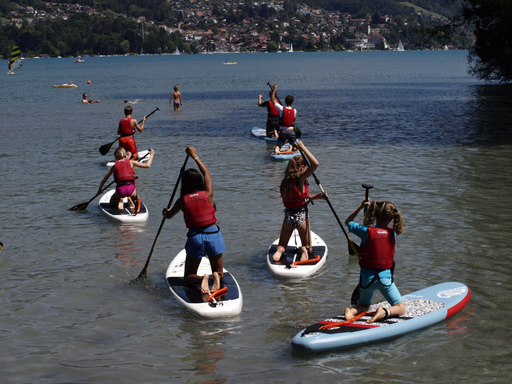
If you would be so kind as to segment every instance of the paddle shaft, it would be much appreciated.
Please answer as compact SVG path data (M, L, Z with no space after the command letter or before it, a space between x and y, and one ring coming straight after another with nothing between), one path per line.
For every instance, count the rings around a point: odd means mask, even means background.
M147 269L157 242L161 231L166 219L164 215L158 230L158 231L150 252L147 260L143 269L139 275L136 280L138 280L143 277L147 276ZM183 165L180 170L179 176L168 204L166 209L170 209L176 192L182 176L185 169L186 164L190 156L187 154L186 158Z

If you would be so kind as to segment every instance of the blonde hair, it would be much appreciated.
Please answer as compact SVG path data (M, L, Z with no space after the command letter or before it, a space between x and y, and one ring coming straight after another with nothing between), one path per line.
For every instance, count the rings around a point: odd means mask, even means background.
M174 88L175 91L178 91L179 88L178 85L175 85Z
M372 201L365 215L364 222L364 226L369 226L373 224L375 220L383 222L389 222L393 221L393 226L394 232L398 235L404 231L405 225L401 212L397 210L394 204L388 201Z
M282 183L283 187L282 194L285 198L286 197L290 196L292 189L292 181L298 174L299 169L303 165L308 166L308 164L302 155L298 155L290 159L287 167L285 171L285 175Z
M124 159L126 156L126 152L125 148L119 147L115 150L114 155L115 156L117 160L117 158Z

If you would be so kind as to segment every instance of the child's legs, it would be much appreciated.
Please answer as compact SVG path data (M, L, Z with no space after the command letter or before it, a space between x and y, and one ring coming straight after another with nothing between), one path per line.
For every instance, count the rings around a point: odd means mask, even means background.
M192 257L187 254L185 262L184 281L186 285L200 284L203 280L203 276L197 275L197 271L202 259L201 257Z
M123 199L116 190L116 191L111 197L110 202L110 206L113 208L118 207L119 209L124 209L123 208ZM119 208L119 205L122 206Z
M284 221L283 221L279 242L279 244L276 251L273 256L273 260L277 262L278 261L280 260L286 249L286 247L291 236L293 232L294 228L289 225Z

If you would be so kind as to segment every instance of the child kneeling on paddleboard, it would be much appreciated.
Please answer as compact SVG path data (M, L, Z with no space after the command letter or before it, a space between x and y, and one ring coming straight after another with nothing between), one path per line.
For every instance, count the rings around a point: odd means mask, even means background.
M405 225L400 211L389 201L379 201L370 203L370 199L365 199L357 209L349 216L345 222L350 231L362 239L359 253L360 277L360 298L357 304L350 308L345 308L345 316L348 321L360 313L368 311L375 291L379 290L387 301L391 304L391 309L378 307L374 316L366 321L370 323L393 316L401 316L406 312L403 300L393 280L395 245L395 236L403 232ZM361 209L367 207L365 214L364 225L358 224L353 221ZM387 227L393 220L393 228ZM376 226L371 226L376 219Z
M316 158L311 154L301 140L296 145L299 150L308 158L306 159L301 155L297 155L290 159L280 186L281 195L283 200L285 216L282 226L279 242L277 249L273 256L274 262L285 262L284 257L284 253L289 240L294 230L297 229L301 240L301 261L308 260L311 249L311 234L308 210L307 206L311 200L321 199L325 199L326 195L322 193L310 197L309 192L309 185L307 178L311 176L317 168L319 164Z
M116 184L116 191L112 196L110 202L111 207L118 207L118 209L123 210L124 205L123 198L127 196L131 214L136 213L140 210L140 199L135 186L135 178L134 169L135 167L144 168L150 168L154 155L154 149L149 149L149 159L146 164L126 157L127 153L125 149L120 147L115 150L115 163L106 174L101 183L98 190L98 194L102 192L103 185L113 173ZM135 200L137 203L137 208L135 205Z
M210 173L198 156L195 147L187 147L185 152L195 160L200 172L195 169L188 169L183 172L181 184L181 196L171 209L164 208L162 214L167 219L173 218L179 211L183 211L186 226L189 230L187 234L185 270L184 280L186 285L200 284L202 293L209 294L218 291L221 287L223 275L223 261L222 254L225 250L225 244L220 229L216 224L213 184ZM196 274L201 261L201 257L209 257L213 276L213 283L210 290L209 283L209 275L205 273L202 277Z

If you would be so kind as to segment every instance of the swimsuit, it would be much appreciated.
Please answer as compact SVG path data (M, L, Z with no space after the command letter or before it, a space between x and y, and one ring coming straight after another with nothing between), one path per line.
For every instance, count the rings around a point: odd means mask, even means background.
M307 206L303 206L299 207L293 208L288 208L284 209L285 215L284 220L286 224L295 229L299 227L308 217L308 210Z

